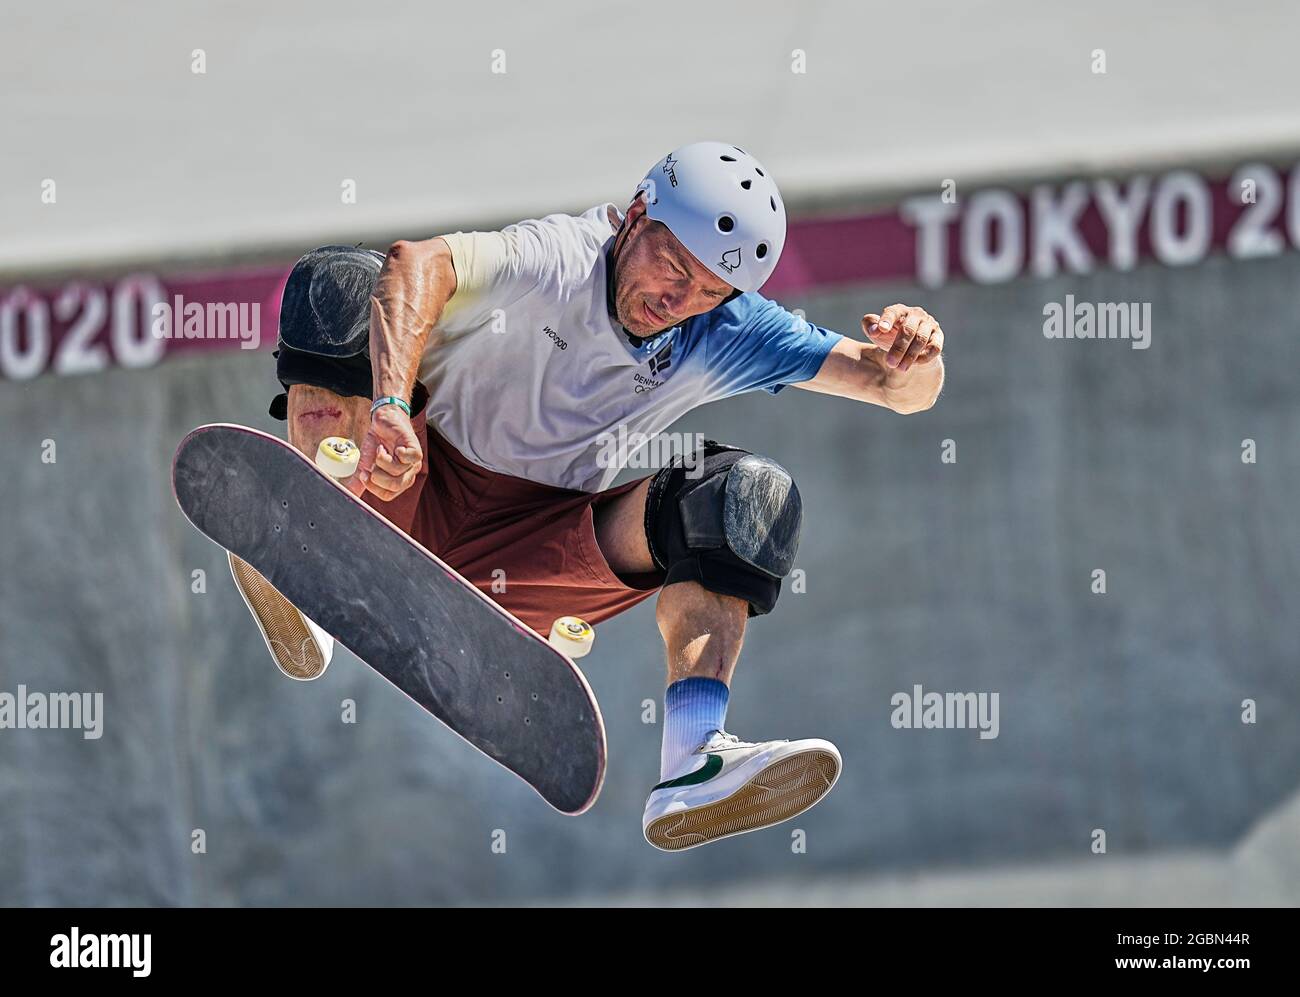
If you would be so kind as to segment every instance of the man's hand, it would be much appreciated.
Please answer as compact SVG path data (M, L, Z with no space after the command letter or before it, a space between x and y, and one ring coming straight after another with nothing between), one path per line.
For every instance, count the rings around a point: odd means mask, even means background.
M868 314L861 319L864 333L877 348L887 351L885 359L887 366L906 373L912 366L932 363L941 355L944 344L943 332L933 317L921 307L896 304L888 307L880 315Z
M861 321L867 342L845 336L835 344L812 379L793 383L795 387L879 405L901 414L920 412L933 406L943 386L945 366L940 360L944 344L943 334L935 320L924 309L897 304L884 309L882 315L866 314ZM918 365L925 367L908 373L909 369Z
M367 489L383 501L391 501L411 486L422 465L423 454L411 420L401 408L390 404L377 409L372 415L369 429L361 445L361 453L357 470L348 483L349 490L359 496Z

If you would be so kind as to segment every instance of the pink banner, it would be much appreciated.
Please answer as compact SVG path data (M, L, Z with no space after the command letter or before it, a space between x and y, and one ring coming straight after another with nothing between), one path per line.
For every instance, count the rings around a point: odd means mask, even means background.
M138 271L110 280L71 279L53 286L17 285L0 291L0 376L12 380L26 380L48 372L60 375L92 373L112 367L148 368L166 358L201 350L270 348L275 345L280 295L290 267L234 268L230 271L165 277Z
M1040 279L1105 269L1128 270L1145 258L1170 266L1194 265L1216 251L1238 259L1266 258L1300 249L1300 165L1285 171L1258 162L1239 166L1228 178L1212 181L1185 169L1113 180L1084 179L1033 186L1027 193L987 187L965 194L954 184L933 193L906 198L894 209L864 216L792 221L781 262L763 292L772 298L824 287L900 280L935 287L956 279L994 284L1024 277ZM70 279L53 285L16 285L0 290L0 378L22 381L49 372L61 375L91 373L113 366L146 367L193 350L270 348L275 344L280 293L293 261L281 265L167 276L136 272L111 280Z

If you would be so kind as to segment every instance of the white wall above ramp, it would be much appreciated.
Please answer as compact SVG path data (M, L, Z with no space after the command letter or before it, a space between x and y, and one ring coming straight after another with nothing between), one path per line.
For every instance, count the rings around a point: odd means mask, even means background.
M1018 0L997 3L713 2L652 5L624 2L448 4L400 0L372 7L329 0L305 4L133 2L129 7L46 1L37 6L8 4L0 44L0 270L12 272L254 251L398 233L415 237L626 198L645 169L675 144L709 136L737 143L765 160L795 207L807 199L1044 171L1119 168L1178 157L1295 147L1300 140L1300 66L1293 57L1300 7L1261 0L1152 6L1105 0L1077 8ZM356 204L342 204L343 181L356 182ZM192 72L195 49L204 50L206 73ZM1093 72L1097 49L1105 50L1106 73ZM53 180L54 203L42 203L46 180Z

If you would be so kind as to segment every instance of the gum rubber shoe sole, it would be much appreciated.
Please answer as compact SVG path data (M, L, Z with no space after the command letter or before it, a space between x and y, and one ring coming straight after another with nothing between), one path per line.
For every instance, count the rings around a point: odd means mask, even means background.
M814 805L828 792L838 775L839 760L825 750L810 750L781 760L764 769L729 797L655 819L645 828L645 837L655 847L671 851L688 849L726 837L771 826L793 817Z
M243 598L258 625L270 653L283 674L292 679L305 681L317 678L324 672L327 664L296 608L250 565L233 554L228 554L231 570Z

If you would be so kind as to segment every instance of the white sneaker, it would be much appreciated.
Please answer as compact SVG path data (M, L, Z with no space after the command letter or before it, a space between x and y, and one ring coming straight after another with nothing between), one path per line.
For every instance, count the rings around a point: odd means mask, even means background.
M672 851L688 849L726 837L774 825L809 809L831 790L841 770L841 755L832 743L823 739L774 740L758 743L744 742L722 731L717 731L687 758L678 772L652 789L643 816L643 832L648 842L657 848Z
M292 679L304 681L320 678L332 658L334 639L299 611L254 568L232 554L228 554L231 570L236 586L249 609L272 657L283 674Z

